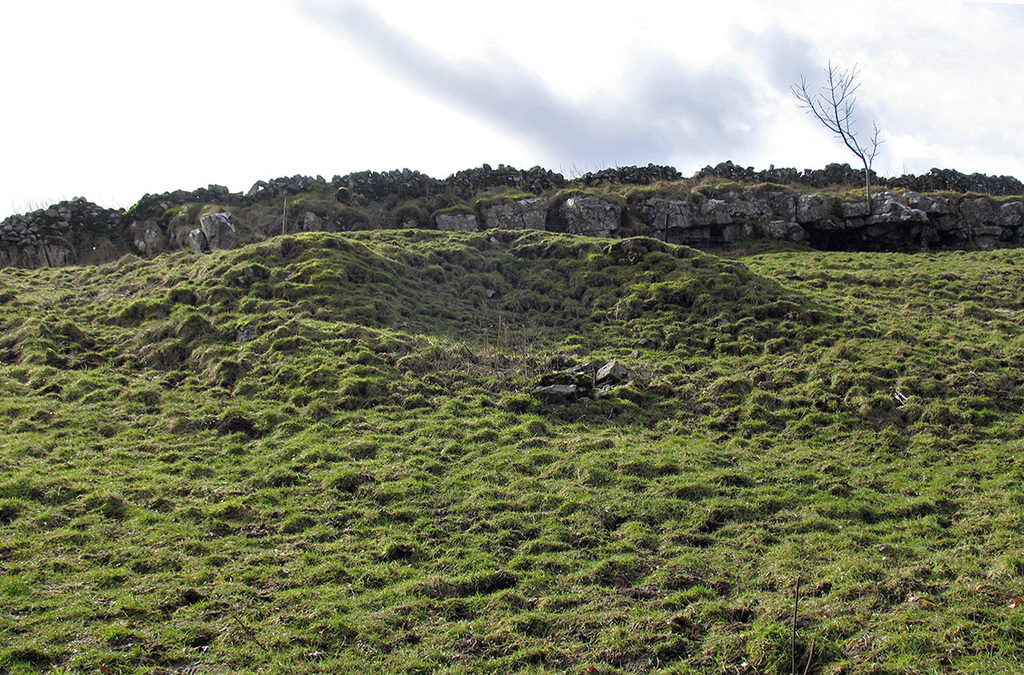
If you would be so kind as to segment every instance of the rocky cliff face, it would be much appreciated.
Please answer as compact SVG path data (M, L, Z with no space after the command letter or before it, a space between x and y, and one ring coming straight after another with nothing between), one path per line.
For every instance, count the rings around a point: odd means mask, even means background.
M678 184L679 174L669 167L629 167L585 175L573 182L574 190L566 191L567 180L539 167L524 172L503 166L462 171L441 182L417 172L361 173L332 179L296 177L256 183L246 194L230 193L224 186L146 196L128 212L104 209L79 198L0 222L0 265L32 268L105 262L127 254L150 256L187 247L200 251L224 249L284 232L345 230L393 226L386 207L403 199L455 203L430 215L421 204L416 226L456 231L543 229L610 238L644 234L672 243L706 247L757 239L773 239L804 243L818 249L914 252L937 249L983 249L1024 243L1024 197L882 188L869 203L801 190L803 184L850 180L859 174L845 165L833 165L820 172L800 175L786 169L755 172L726 163L701 173L729 179L787 178L795 185L722 183L695 190L634 190L625 196L600 186ZM935 171L925 176L888 180L890 184L935 186L968 185L1004 194L1022 186L1017 180ZM497 189L528 195L482 199L470 208L473 196ZM267 205L281 205L288 198L292 208L279 215Z
M1001 243L1020 244L1024 219L1024 203L1019 199L1002 201L986 196L943 197L912 192L896 193L887 191L876 194L870 205L863 201L849 202L826 196L797 194L784 189L731 190L712 198L687 201L649 199L641 204L640 216L651 227L653 235L670 242L690 245L727 244L746 239L767 238L806 242L815 248L831 250L884 251L915 252L936 249L990 249Z

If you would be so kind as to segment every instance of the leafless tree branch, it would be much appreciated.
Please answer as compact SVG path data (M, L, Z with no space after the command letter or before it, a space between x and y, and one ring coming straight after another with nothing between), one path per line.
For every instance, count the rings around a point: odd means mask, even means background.
M867 204L871 207L871 167L882 143L878 126L873 122L873 133L864 146L861 144L853 130L855 125L856 93L861 85L858 81L859 71L856 66L850 70L843 70L829 63L826 69L826 83L819 92L812 92L806 78L802 76L799 85L791 85L791 90L800 107L813 116L828 130L840 139L853 154L863 163L867 193Z

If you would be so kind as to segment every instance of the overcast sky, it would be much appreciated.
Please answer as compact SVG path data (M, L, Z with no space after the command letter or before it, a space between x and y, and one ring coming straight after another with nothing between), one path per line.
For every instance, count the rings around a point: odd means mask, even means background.
M883 175L926 172L933 167L1024 177L1024 38L1024 5L943 0L840 3L800 0L694 2L574 0L519 0L513 4L470 0L37 0L3 1L0 5L0 217L81 195L105 206L128 207L144 194L222 184L241 192L258 180L297 174L322 176L409 167L439 178L486 163L528 168L539 165L571 176L616 165L672 164L685 174L725 160L761 169L770 165L812 168L857 159L797 107L788 87L804 76L817 87L827 63L860 70L857 116L866 136L874 119L885 141L874 168Z

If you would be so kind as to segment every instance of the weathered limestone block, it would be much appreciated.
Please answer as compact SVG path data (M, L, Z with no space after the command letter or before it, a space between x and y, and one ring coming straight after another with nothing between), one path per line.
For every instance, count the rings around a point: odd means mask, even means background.
M775 220L770 222L766 225L765 230L769 238L780 240L799 242L807 240L807 232L798 223L780 220Z
M436 220L438 229L444 231L474 232L478 230L477 218L475 214L466 212L464 213L450 213L437 215Z
M545 230L548 208L547 200L539 197L531 197L510 201L505 201L485 207L482 212L484 229L506 229L511 230L530 229Z
M573 234L579 234L596 237L612 237L619 227L622 211L620 206L591 195L569 197L559 208L560 214L566 225L566 231Z
M571 384L565 385L555 384L553 385L541 385L534 388L530 393L536 398L543 402L550 403L564 403L571 402L578 398L580 394L580 389L575 385Z
M730 191L721 197L728 205L728 210L733 219L758 220L758 221L781 220L793 221L796 216L796 196L790 191L784 188L760 188L741 191Z
M206 234L200 229L192 229L188 236L188 244L196 253L210 253L210 248Z
M918 208L913 208L899 201L890 193L886 192L879 195L873 202L873 207L871 215L867 217L866 221L868 225L887 223L927 223L929 219L926 212Z
M766 205L766 215L771 218L787 221L793 221L796 219L797 205L797 197L790 192L782 190L772 190L767 192L761 197Z
M693 227L690 202L678 200L669 200L658 198L650 198L641 203L638 208L640 217L649 225L653 236L666 241L679 238L676 232Z
M720 240L725 243L733 243L739 241L760 238L760 229L752 223L733 223L721 228Z
M829 199L822 195L802 195L797 199L796 212L796 222L801 223L809 223L827 220L831 211Z
M303 217L302 227L302 231L307 232L318 232L324 230L324 220L314 212L306 212Z
M687 201L652 198L644 201L639 208L642 219L648 223L654 236L669 243L685 245L704 245L721 240L723 225L711 225L720 220L731 222L726 203L718 200L716 204L706 206L702 215L701 208Z
M960 238L972 243L982 250L992 250L1003 234L1001 205L990 198L984 197L964 198L960 203L958 230L960 230Z
M1000 225L1005 228L1016 230L1024 224L1024 202L1018 201L1014 201L1003 204L1000 208L999 217Z
M730 214L729 205L726 201L718 199L707 199L700 203L694 218L695 225L727 225L733 222Z
M632 377L632 373L618 362L613 360L606 363L596 371L595 380L595 385L612 384L624 381Z
M201 219L201 227L211 250L224 250L232 248L235 243L235 227L230 213L224 212L218 212L205 215Z
M972 198L964 198L960 204L960 215L962 220L972 225L976 228L988 224L998 224L1000 220L1000 205L991 199L986 197L974 197Z
M763 219L769 212L766 203L760 200L743 198L737 195L733 199L725 198L727 210L731 218L756 219Z
M928 195L923 195L917 192L906 192L903 198L908 206L923 211L930 216L935 216L951 214L955 211L947 198Z
M133 223L132 228L134 232L134 245L141 255L154 255L167 251L170 244L169 237L158 221L150 219L142 222Z
M850 220L860 218L866 218L871 215L872 207L865 201L859 201L855 202L845 202L839 205L840 213L840 217L845 220Z

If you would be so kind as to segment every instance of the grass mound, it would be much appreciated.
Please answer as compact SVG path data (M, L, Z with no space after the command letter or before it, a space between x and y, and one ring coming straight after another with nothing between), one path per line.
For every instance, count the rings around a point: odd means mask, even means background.
M186 253L95 267L0 272L0 671L9 672L392 672L790 672L794 581L802 578L795 656L820 673L1017 672L1021 664L1023 554L1021 550L1024 320L1019 251L917 256L763 251L734 261L640 237L612 242L544 232L451 233L393 231L285 236L204 257ZM615 359L628 369L632 385L568 403L543 403L530 393L544 374Z

